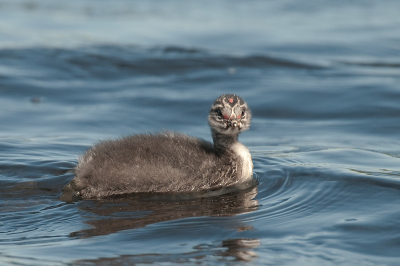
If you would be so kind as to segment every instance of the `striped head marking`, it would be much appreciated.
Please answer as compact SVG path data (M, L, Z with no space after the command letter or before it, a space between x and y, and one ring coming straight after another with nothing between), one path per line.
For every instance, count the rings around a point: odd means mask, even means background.
M246 130L249 128L251 117L251 113L245 101L240 97L234 94L225 94L216 99L214 103L211 108L209 115L209 123L212 129L218 129L219 132L227 134L237 134L241 131Z

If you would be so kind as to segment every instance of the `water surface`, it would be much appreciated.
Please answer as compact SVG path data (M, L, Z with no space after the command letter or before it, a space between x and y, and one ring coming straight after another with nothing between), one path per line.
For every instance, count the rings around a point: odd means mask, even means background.
M354 1L347 3L296 1L210 1L201 3L178 1L148 1L138 2L105 0L100 3L89 1L0 1L0 236L0 265L123 265L128 264L241 265L397 265L400 258L400 142L399 138L400 124L400 25L398 1ZM254 117L251 129L240 136L240 140L250 149L259 183L257 188L209 198L160 197L137 195L122 199L82 201L71 204L59 200L63 186L71 180L78 156L96 142L128 135L168 129L211 140L206 118L213 99L223 93L237 93L248 102Z

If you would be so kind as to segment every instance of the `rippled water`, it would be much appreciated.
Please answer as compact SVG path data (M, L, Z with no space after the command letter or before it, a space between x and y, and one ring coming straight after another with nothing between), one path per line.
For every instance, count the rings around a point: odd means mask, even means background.
M398 1L313 2L309 1L210 1L206 2L162 1L98 1L0 1L0 265L129 265L133 264L236 265L398 265L400 258L400 104L400 25ZM251 151L259 184L255 189L202 199L133 195L128 198L67 203L59 200L63 186L71 180L78 156L98 140L168 129L211 140L206 118L212 101L222 93L237 93L248 102L254 117L251 129L239 138Z

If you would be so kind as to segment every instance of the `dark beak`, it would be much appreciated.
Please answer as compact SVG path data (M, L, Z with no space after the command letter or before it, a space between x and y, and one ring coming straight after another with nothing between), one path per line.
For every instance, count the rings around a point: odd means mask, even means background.
M228 122L228 124L229 126L234 128L239 127L239 122L235 119L230 119Z

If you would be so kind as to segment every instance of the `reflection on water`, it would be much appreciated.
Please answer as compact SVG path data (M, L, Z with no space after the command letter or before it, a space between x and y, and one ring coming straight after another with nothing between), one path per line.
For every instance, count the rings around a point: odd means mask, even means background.
M128 198L120 198L97 201L85 201L79 202L79 209L83 211L82 216L87 218L86 222L91 228L71 233L71 237L85 238L116 233L121 231L145 227L153 224L194 217L228 217L246 213L250 213L258 209L258 201L253 198L257 195L257 186L250 189L208 198L184 199L175 198L171 200L171 195L165 195L164 199L158 195L156 200L153 195L132 195ZM226 260L251 261L258 257L255 250L260 244L260 239L227 239L210 244L202 244L194 246L191 252L174 254L167 254L163 252L156 254L140 254L129 256L122 256L114 258L101 258L94 260L86 260L76 261L75 265L114 265L118 263L153 263L158 261L167 262L177 262L181 263L193 261L204 262L207 256L212 256L222 261ZM238 218L226 225L231 230L242 232L255 229ZM179 236L188 227L183 223L181 225L170 229L170 234Z
M257 187L254 188L213 197L190 199L171 199L171 195L166 195L164 200L158 195L156 200L153 195L132 195L128 197L97 201L83 201L79 203L79 209L84 211L82 216L90 218L85 223L89 224L92 228L70 233L74 237L91 237L101 235L105 235L135 228L144 227L151 224L191 217L212 216L232 216L243 213L252 212L258 208L258 201L253 199L257 193ZM238 230L247 230L247 227L241 224L239 219L236 225L232 225Z
M114 258L101 258L94 260L83 260L75 261L73 265L133 265L137 263L151 264L164 263L178 263L183 264L190 263L201 264L209 262L216 263L237 261L240 262L250 262L257 258L257 254L254 250L260 245L260 240L256 239L229 239L210 245L201 244L193 247L193 252L173 254L154 254L124 255Z
M231 240L227 240L223 241L222 246L229 248L222 254L225 256L231 256L241 261L251 261L258 256L254 250L256 248L260 245L260 240L258 239L229 239Z

